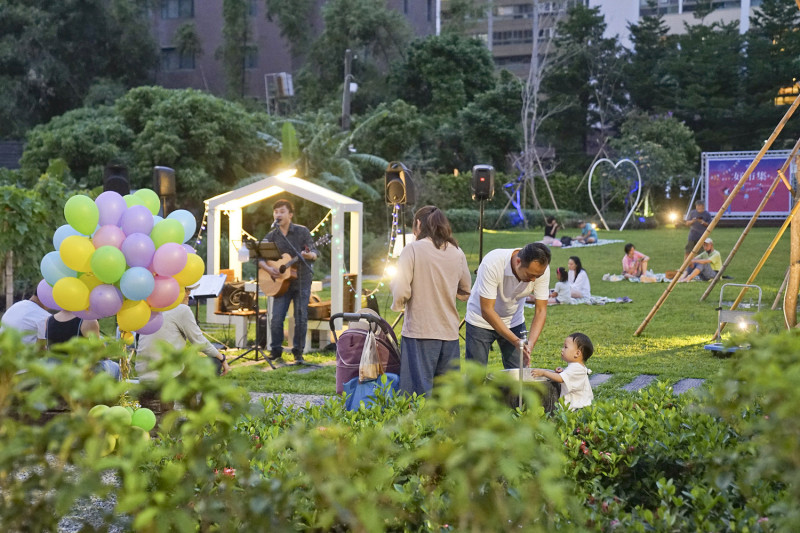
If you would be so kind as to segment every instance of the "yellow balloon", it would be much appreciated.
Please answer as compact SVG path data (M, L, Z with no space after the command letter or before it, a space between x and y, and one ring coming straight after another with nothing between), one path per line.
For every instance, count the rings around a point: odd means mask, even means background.
M161 308L151 308L153 312L160 312L167 311L173 309L182 303L185 297L185 288L181 285L177 299L173 303L168 306Z
M54 301L63 309L71 312L86 310L89 306L89 290L83 282L76 278L65 277L57 281L52 290Z
M77 277L82 282L86 285L90 292L91 290L100 285L104 283L93 274L89 273L84 273Z
M187 262L185 267L178 273L174 275L174 279L182 286L190 286L199 281L203 274L205 267L203 260L199 255L190 252L187 256Z
M134 335L130 332L126 331L122 331L121 336L121 340L127 345L131 345L133 344L135 340Z
M117 320L120 330L129 332L137 330L146 325L150 318L151 313L149 305L144 300L136 301L126 300L117 315Z
M64 239L61 244L59 251L60 257L66 266L78 272L92 272L91 259L95 249L91 241L88 237L72 235Z

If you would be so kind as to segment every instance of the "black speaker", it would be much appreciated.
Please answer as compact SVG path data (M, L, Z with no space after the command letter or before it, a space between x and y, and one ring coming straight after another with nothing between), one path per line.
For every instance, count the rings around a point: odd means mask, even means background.
M397 205L414 204L415 200L414 188L410 170L402 163L398 162L390 162L386 170L385 177L385 197L387 205Z
M155 166L153 173L153 189L160 197L173 196L176 194L176 187L175 172L172 168L160 166Z
M232 283L225 283L220 294L220 312L232 312L242 310L255 310L255 294L244 290L244 282L236 282Z
M475 165L472 169L472 198L477 201L490 200L494 194L494 182L495 170L493 166L489 165Z
M123 196L130 194L130 185L128 179L128 175L127 168L123 165L110 163L104 168L103 185L103 190L116 192Z

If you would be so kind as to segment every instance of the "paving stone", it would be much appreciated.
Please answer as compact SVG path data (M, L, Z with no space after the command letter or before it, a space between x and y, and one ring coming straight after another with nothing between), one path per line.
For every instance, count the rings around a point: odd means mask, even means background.
M631 382L621 387L624 390L633 392L645 387L658 377L654 375L643 374L638 376Z
M705 379L693 378L686 378L679 381L673 385L673 392L676 394L682 394L685 392L701 385L705 382Z
M591 374L589 378L590 384L593 388L597 387L601 385L610 379L614 374L608 374L602 373L600 374Z

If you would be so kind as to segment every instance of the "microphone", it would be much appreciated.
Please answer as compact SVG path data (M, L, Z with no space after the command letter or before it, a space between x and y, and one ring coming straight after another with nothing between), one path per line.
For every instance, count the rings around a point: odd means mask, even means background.
M280 218L276 218L273 223L272 226L272 228L275 228L279 226L281 222L281 220Z

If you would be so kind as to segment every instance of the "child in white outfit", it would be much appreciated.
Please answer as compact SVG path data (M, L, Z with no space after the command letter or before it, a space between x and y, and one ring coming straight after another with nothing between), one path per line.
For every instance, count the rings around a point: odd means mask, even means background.
M558 267L557 271L557 277L558 281L555 285L554 289L551 290L548 302L549 305L560 304L572 304L571 288L571 284L568 280L568 271L563 267Z
M567 363L567 369L558 368L554 371L541 369L532 369L532 376L543 376L555 382L561 383L561 390L560 397L564 399L570 410L574 410L591 405L593 398L593 394L589 380L589 372L584 363L593 355L593 344L586 334L578 333L573 333L566 338L561 351L561 359Z

